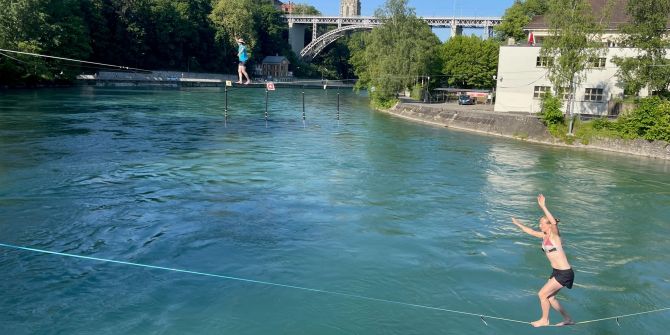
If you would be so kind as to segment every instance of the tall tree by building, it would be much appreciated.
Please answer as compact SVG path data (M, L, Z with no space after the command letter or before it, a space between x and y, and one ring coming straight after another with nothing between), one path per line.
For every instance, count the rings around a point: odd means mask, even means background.
M667 93L670 82L670 61L666 57L667 51L670 46L670 42L667 38L668 24L668 17L670 17L670 0L630 0L627 5L627 13L631 21L621 27L621 33L623 33L623 45L636 50L640 53L635 57L618 57L613 60L620 68L619 73L625 85L626 91L630 94L637 95L643 87L648 87L650 91L663 92Z

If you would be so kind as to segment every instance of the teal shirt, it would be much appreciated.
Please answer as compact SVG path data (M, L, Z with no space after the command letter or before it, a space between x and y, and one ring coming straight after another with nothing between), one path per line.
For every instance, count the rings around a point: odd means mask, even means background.
M239 59L241 62L245 62L248 60L247 49L245 45L243 44L239 44L238 51L238 55Z

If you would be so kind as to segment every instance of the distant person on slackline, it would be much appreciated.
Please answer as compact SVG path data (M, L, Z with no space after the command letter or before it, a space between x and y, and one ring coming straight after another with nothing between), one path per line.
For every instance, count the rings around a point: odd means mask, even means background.
M558 228L558 220L554 218L547 208L545 202L545 197L541 194L537 196L538 205L545 214L539 220L539 232L524 225L515 218L512 218L512 222L528 234L542 239L542 249L549 261L553 269L552 273L547 282L538 293L542 312L541 319L530 323L535 327L550 326L549 315L549 310L550 306L557 311L563 316L563 321L556 324L558 326L573 325L574 322L566 311L561 305L556 298L557 293L564 287L571 289L574 281L574 273L568 261L562 246L562 242Z
M242 84L243 74L246 79L246 82L244 82L245 85L250 83L251 81L246 71L246 63L248 60L247 46L243 38L236 38L238 45L238 60L239 58L238 71L239 79L237 82L238 84Z

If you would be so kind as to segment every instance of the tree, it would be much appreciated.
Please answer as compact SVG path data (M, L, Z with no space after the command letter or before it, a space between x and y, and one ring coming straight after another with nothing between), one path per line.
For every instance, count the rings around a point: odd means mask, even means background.
M347 38L345 37L337 40L329 45L318 57L313 60L314 64L320 67L320 75L328 79L348 79L353 77L354 75L352 67L348 61L352 55L347 45Z
M71 58L86 59L91 51L90 42L81 9L84 0L28 0L20 1L0 0L0 5L3 9L0 19L0 47L13 50ZM74 74L71 67L61 61L35 57L18 55L13 56L5 55L0 62L0 82L5 84L24 83L37 83L70 77Z
M483 40L479 37L475 36L456 36L451 38L443 44L441 51L442 65L442 74L447 76L447 82L449 86L453 86L467 88L490 88L494 86L495 80L493 79L497 72L499 44L491 40Z
M222 40L227 39L230 43L234 42L236 37L243 37L251 48L256 44L257 38L256 32L254 28L254 10L255 4L253 0L218 0L211 13L210 18L214 24L217 30L217 39Z
M616 57L612 61L619 66L619 73L627 92L637 95L642 88L646 86L652 91L667 92L670 84L670 60L666 59L667 50L670 46L670 42L667 38L667 24L670 13L670 0L638 0L627 2L627 12L632 21L622 26L621 31L624 37L622 41L625 47L634 48L640 53L635 57Z
M218 0L209 17L216 28L217 40L228 44L233 43L235 37L241 37L245 39L250 49L253 59L260 59L264 56L277 54L290 55L291 51L288 41L288 30L282 20L282 13L275 8L272 3L267 1L241 0Z
M432 73L439 63L438 52L440 41L427 24L416 16L414 9L407 6L407 0L387 0L384 6L378 9L375 14L384 23L369 33L357 35L350 44L352 51L351 62L359 79L357 86L370 88L373 106L388 107L394 103L396 94L400 91L410 87L416 82L417 78Z
M292 52L288 40L288 29L282 18L282 13L276 9L270 2L265 2L254 8L253 20L255 32L258 42L253 51L261 56L272 56L276 54L288 55Z
M540 52L541 57L547 57L553 59L548 65L548 78L558 92L566 88L570 92L568 101L566 105L566 115L570 120L568 131L571 135L574 116L572 109L576 87L582 83L586 76L585 72L595 59L599 58L604 51L605 46L602 40L602 33L604 29L604 22L608 21L610 5L603 12L601 18L596 18L588 0L551 0L547 16L550 32L550 36L545 39Z
M516 0L512 6L506 10L502 18L501 24L495 27L494 30L499 40L503 41L511 37L518 41L525 40L526 34L522 29L527 26L535 15L541 15L547 12L548 7L547 0L528 0L524 1L520 0Z
M315 7L311 5L302 3L297 3L299 4L294 4L293 10L292 10L291 14L298 15L321 15L321 12Z

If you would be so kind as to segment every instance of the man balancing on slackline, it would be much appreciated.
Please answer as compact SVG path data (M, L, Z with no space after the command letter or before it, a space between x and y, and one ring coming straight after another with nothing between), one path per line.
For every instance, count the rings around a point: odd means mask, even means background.
M543 210L544 214L539 220L539 227L540 231L527 227L515 218L512 218L512 222L526 233L533 236L543 239L542 245L542 249L551 264L553 271L547 283L538 291L542 313L541 319L530 323L535 327L549 326L549 311L550 305L563 316L563 321L555 325L560 326L573 325L574 322L566 311L561 305L556 298L557 293L564 287L571 289L574 281L574 273L567 259L567 257L562 247L562 243L557 224L558 220L554 218L547 208L545 202L545 198L541 193L537 199L540 208Z
M251 81L246 71L246 63L248 60L248 53L246 44L243 38L237 37L236 36L236 40L238 44L238 57L239 61L238 66L238 73L239 79L237 82L238 84L242 84L243 74L247 81L243 83L246 85L249 84Z

